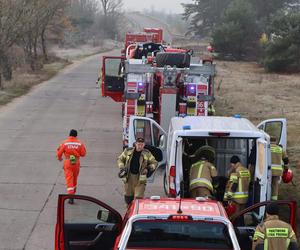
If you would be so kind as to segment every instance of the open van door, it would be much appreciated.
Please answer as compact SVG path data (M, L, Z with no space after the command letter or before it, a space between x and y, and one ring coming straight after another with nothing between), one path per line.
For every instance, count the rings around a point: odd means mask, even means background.
M108 250L113 248L115 240L121 231L122 221L121 215L115 210L98 200L88 196L70 195L59 195L58 199L57 216L55 235L55 250L80 250L99 249ZM70 199L73 199L74 204L69 204Z
M262 122L257 126L260 129L264 131L271 136L273 136L277 138L277 140L278 144L282 145L283 148L286 152L287 146L287 122L285 118L277 118L275 119L269 119Z
M124 99L124 75L123 77L124 62L125 58L123 57L108 57L104 56L103 58L102 65L102 87L101 85L102 96L107 96L111 97L114 101L118 102L122 102Z
M270 158L268 155L269 152L268 147L267 141L266 141L262 139L258 139L256 143L257 143L256 147L257 147L256 163L254 175L254 187L251 204L253 204L261 202L268 200L268 197L270 197L270 190L271 186L270 185L271 181L268 181L268 177L272 178L271 177L271 173Z
M158 162L158 168L166 164L166 158L167 138L167 134L161 126L153 120L147 117L131 116L129 121L128 146L132 147L137 138L142 137L145 141L145 148L151 152ZM147 181L153 181L154 174Z
M245 209L231 219L231 221L234 227L241 249L246 250L251 250L252 245L252 241L255 230L258 224L259 224L263 221L265 214L266 206L273 201L265 201L267 202L258 203L252 206ZM290 224L296 233L296 209L297 205L295 201L275 201L279 206L279 218L284 221Z

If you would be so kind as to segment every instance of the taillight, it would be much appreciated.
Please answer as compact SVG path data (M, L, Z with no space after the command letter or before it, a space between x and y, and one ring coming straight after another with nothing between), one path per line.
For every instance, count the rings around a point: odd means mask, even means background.
M176 197L176 192L175 181L176 175L175 166L171 166L170 168L169 179L169 195L172 197Z
M192 220L192 216L186 215L172 215L167 219L174 220L182 220L180 221L185 220L185 221L188 220Z

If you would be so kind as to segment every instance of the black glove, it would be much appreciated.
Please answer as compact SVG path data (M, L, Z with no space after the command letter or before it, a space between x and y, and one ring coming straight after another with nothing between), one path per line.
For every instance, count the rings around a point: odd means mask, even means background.
M146 175L148 179L150 177L150 175L151 177L154 172L154 170L151 170L149 168Z
M127 170L125 169L120 169L119 174L118 172L118 177L121 178L122 178L126 177L127 173Z

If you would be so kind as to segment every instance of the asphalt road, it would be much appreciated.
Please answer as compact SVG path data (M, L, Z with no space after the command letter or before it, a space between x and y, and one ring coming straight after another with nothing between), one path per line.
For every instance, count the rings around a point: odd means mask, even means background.
M30 250L53 249L56 215L57 197L59 193L66 193L62 164L55 159L56 149L61 141L67 137L69 130L73 128L78 129L79 137L87 146L87 156L83 159L79 178L78 193L95 197L107 203L122 213L126 210L123 200L123 188L121 182L117 177L116 157L121 153L122 145L122 136L121 105L108 98L101 97L95 83L100 65L100 54L70 66L57 76L50 80L34 88L29 94L18 99L4 107L0 108L0 197L0 249L13 250L21 249ZM147 195L154 194L163 195L162 177L159 173L154 184L148 185ZM114 52L119 55L119 50Z

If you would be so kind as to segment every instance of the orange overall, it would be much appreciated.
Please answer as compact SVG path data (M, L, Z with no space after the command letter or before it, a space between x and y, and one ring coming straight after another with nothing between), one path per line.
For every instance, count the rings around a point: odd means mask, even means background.
M77 137L70 136L70 137L62 142L57 150L57 159L61 161L62 159L63 153L65 157L64 166L64 171L67 188L67 193L70 194L76 194L77 180L79 174L80 164L80 157L84 157L86 154L86 150L85 145L76 138ZM70 160L70 157L74 158L74 160Z

